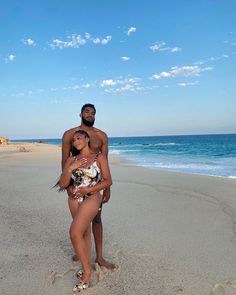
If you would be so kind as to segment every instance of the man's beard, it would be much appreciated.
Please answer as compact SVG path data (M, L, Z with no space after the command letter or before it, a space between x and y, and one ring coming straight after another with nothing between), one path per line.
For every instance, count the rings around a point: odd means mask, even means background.
M82 115L82 123L88 127L92 127L94 124L95 120L91 121L86 120Z

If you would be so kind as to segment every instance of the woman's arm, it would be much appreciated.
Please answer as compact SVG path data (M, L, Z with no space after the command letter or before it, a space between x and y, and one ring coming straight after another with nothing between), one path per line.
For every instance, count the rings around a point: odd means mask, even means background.
M69 186L72 174L72 171L75 169L80 168L85 166L87 162L87 159L85 158L78 159L75 157L69 157L66 161L60 178L59 181L59 185L61 189L65 189Z
M71 166L73 159L73 157L69 157L66 161L64 165L64 166L61 176L59 180L59 185L61 189L66 189L70 183L72 172L73 168L72 170Z
M98 158L97 156L97 161L99 164L102 176L102 181L95 185L96 186L88 187L80 187L78 190L78 191L80 195L84 195L89 193L93 193L99 191L108 187L112 185L112 178L111 176L107 158L102 154L99 154Z

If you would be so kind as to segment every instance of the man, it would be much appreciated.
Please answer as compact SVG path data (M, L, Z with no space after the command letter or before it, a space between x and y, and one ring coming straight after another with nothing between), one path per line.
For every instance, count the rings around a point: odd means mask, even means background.
M80 116L81 118L81 125L77 127L67 130L64 134L62 140L62 170L64 166L67 159L71 154L72 148L72 140L74 133L78 130L84 130L89 134L90 138L90 148L96 153L100 152L108 158L108 139L106 133L94 127L95 118L96 110L94 104L86 104L82 107ZM103 227L101 217L101 209L98 213L92 223L93 232L95 241L96 253L96 262L101 266L103 266L110 270L115 271L116 267L112 264L106 261L103 257L102 249L103 245ZM69 196L68 201L69 206L71 213L73 219L78 208L75 202L70 202L74 197L71 186L67 191ZM110 197L110 188L103 191L103 203L108 202ZM78 260L77 256L73 255L73 260ZM86 162L83 162L83 166L86 167Z

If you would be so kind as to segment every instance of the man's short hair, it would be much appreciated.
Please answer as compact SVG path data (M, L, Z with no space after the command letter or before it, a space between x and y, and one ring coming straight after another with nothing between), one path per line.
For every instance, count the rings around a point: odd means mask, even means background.
M96 109L94 105L93 104L87 103L88 104L84 104L81 109L81 114L83 112L85 108L89 107L93 109L95 112L96 114Z

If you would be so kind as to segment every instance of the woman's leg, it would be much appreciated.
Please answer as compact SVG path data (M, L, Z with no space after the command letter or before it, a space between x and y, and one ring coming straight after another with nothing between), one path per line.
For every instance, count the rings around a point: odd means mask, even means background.
M89 282L91 274L91 264L90 257L91 253L90 248L91 231L90 226L91 226L91 222L96 215L99 209L100 201L101 203L101 198L100 194L96 194L86 199L79 207L71 225L70 231L70 235L72 243L76 253L79 257L79 259L82 265L83 270L83 274L82 279L85 283Z
M78 200L76 199L74 199L69 196L68 197L68 204L72 218L73 220L78 210L79 204Z
M90 223L86 231L84 236L85 240L87 253L87 257L89 257L89 261L91 262L91 225Z

